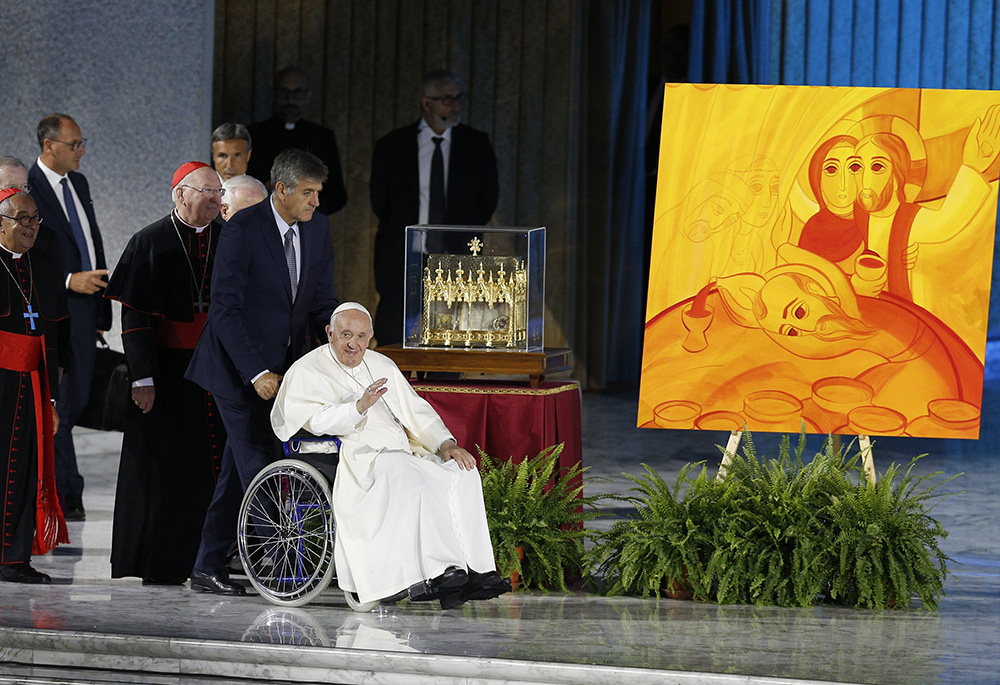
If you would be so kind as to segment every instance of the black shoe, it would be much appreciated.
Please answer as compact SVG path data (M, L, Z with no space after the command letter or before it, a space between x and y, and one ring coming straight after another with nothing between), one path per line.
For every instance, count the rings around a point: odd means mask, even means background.
M461 589L452 589L440 593L439 598L442 609L447 610L457 608L465 603L466 599L463 596Z
M85 521L86 518L85 511L82 501L82 495L67 495L65 499L64 519L68 521Z
M31 584L51 584L51 577L44 573L37 571L27 562L19 562L21 563L7 564L0 565L0 580L7 582L11 582Z
M456 608L468 601L492 599L511 591L511 584L509 579L500 577L496 571L485 573L473 573L469 576L469 580L463 587L440 592L440 599L441 607L446 610Z
M197 569L193 569L191 575L191 589L200 592L206 592L215 594L235 596L241 596L246 595L246 589L241 585L231 582L223 571L210 574L205 573Z
M410 601L430 601L438 598L442 591L462 587L468 582L468 574L466 570L452 565L442 575L430 580L422 581L411 586L408 591Z
M469 582L461 590L462 596L465 601L491 599L512 591L510 579L501 577L496 571L485 573L472 573Z

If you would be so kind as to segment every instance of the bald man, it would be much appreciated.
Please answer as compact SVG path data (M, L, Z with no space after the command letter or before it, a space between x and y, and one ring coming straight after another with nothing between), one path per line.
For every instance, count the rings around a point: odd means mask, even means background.
M224 180L223 185L225 192L221 207L221 216L224 221L229 221L235 214L241 210L259 203L267 197L267 189L259 180L247 175L237 175Z

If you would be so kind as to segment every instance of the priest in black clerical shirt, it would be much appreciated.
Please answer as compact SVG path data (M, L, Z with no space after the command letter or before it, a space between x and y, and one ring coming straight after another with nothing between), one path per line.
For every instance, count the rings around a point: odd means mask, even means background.
M53 402L58 390L58 322L68 320L68 311L61 273L43 254L29 255L38 233L43 230L35 202L27 193L17 188L0 189L0 362L0 444L5 445L4 486L0 495L0 581L40 584L52 582L49 576L34 569L29 562L32 554L45 554L58 544L69 542L66 526L57 498L54 470L53 434L58 430L58 419Z
M250 159L247 174L264 182L271 188L270 173L275 157L283 150L293 148L309 152L319 158L328 168L328 177L320 194L319 212L329 216L346 206L347 197L335 134L332 130L304 119L311 93L310 84L304 72L296 67L286 67L275 75L273 98L273 114L271 118L255 123L248 127L253 141L253 153Z
M189 576L197 552L206 510L213 494L225 444L225 431L211 395L182 377L207 319L214 254L222 226L218 218L223 192L220 177L209 165L188 161L173 176L174 211L133 235L112 275L106 296L122 303L122 338L131 378L134 412L124 436L115 502L112 547L112 577L137 576L146 584L182 584Z

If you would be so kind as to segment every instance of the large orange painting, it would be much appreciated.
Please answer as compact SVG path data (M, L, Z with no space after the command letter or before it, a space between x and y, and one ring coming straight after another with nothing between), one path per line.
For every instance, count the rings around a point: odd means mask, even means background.
M808 432L977 438L979 432L1000 149L1000 93L987 91L671 84L666 85L638 418L640 427L798 432L803 421Z

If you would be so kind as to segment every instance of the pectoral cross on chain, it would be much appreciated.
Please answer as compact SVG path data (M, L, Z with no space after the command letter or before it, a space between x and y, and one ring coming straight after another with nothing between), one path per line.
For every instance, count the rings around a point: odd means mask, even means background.
M33 332L36 328L35 319L37 319L39 315L37 312L34 312L32 307L29 303L27 307L27 312L23 313L23 318L27 319L30 325L30 328Z
M209 303L204 300L203 295L199 293L193 305L195 312L204 313L208 311Z

